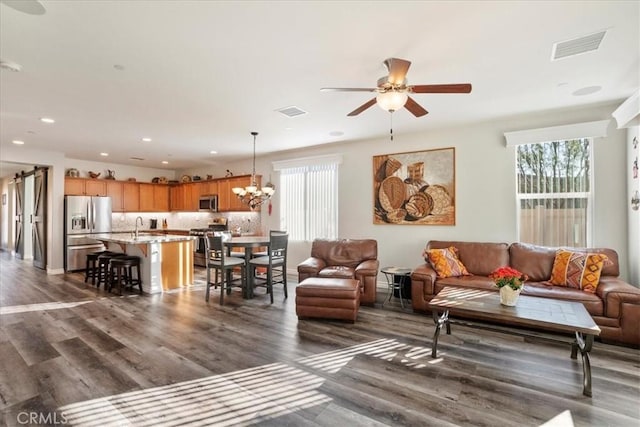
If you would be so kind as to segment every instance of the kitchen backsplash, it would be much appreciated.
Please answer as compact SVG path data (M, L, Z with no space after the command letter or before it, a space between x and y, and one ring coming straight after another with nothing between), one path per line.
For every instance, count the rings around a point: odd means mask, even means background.
M112 213L112 228L113 232L122 232L134 230L136 219L139 215L143 221L143 225L139 229L146 230L150 228L150 219L157 219L158 229L162 229L162 224L163 218L167 220L168 229L181 230L188 230L192 228L206 228L216 218L222 217L227 218L227 222L229 230L233 230L240 226L242 233L262 234L265 231L261 229L260 212L217 213L199 212L173 212L169 213Z

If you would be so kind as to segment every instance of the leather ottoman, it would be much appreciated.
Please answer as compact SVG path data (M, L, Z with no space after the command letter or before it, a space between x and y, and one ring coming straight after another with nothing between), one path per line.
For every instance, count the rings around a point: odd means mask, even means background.
M357 317L358 311L360 304L360 296L361 292L358 280L352 279L328 278L319 278L313 277L306 279L299 283L296 289L296 313L299 318L320 318L349 320L354 323Z

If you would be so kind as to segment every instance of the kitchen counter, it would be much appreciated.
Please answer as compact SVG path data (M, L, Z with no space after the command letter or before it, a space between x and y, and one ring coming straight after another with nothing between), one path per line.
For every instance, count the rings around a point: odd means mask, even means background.
M194 281L193 258L194 242L197 238L193 236L139 233L138 238L133 237L132 233L106 233L95 235L95 239L104 242L108 249L115 252L121 252L140 257L141 263L142 288L144 292L152 294L192 285Z
M143 232L139 233L138 238L134 238L133 233L120 233L98 234L95 239L110 242L128 244L142 244L151 243L172 242L179 241L196 240L196 236L190 236L166 234L160 234Z

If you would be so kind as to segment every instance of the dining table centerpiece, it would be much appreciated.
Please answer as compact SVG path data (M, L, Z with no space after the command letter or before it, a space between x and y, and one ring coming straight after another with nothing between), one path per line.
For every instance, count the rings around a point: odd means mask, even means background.
M500 304L507 306L515 306L519 296L524 286L524 282L528 279L528 276L513 268L509 267L500 267L493 271L489 276L494 282L500 293Z

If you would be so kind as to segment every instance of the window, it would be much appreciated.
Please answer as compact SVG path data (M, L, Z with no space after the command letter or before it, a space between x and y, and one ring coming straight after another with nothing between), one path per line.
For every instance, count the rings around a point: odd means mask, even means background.
M517 145L516 162L519 241L548 246L562 246L585 247L590 245L590 212L592 201L592 181L591 176L592 138L580 138L549 142Z
M324 158L306 159L292 161L274 162L274 169L280 171L280 228L288 231L291 240L306 241L311 241L317 238L335 239L338 235L338 171L340 159L334 156L329 156Z

